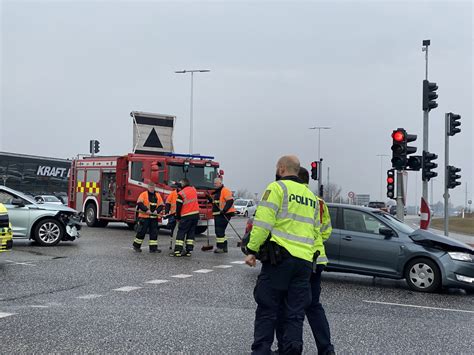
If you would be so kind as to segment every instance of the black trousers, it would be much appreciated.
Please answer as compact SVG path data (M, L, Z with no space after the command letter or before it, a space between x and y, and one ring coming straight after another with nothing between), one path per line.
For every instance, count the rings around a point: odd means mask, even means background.
M192 251L194 247L195 229L198 223L199 219L199 214L192 215L183 217L179 221L177 235L175 243L175 252L179 252L183 251L185 244L187 251Z
M311 304L306 308L305 312L313 334L318 350L318 354L324 355L331 351L334 351L334 347L331 342L330 329L328 321L323 307L320 302L321 286L321 275L326 265L317 265L316 273L312 273L310 281L312 297ZM283 348L283 336L285 329L284 316L284 308L281 307L278 317L276 333L279 348Z
M136 236L133 245L136 248L140 248L147 233L149 233L149 247L150 251L157 251L158 242L157 241L159 229L158 226L158 222L156 218L139 218L138 223L138 227Z
M310 285L309 281L312 271L312 266L310 262L289 256L276 266L267 262L263 263L261 272L254 290L254 297L257 303L257 307L254 328L254 341L252 345L252 354L270 354L276 328L278 315L283 306L286 324L283 335L283 344L279 354L301 354L303 347L303 334L304 311L311 301Z
M228 216L220 215L216 215L214 218L214 222L216 238L216 247L222 249L227 250L227 244L226 229L228 225L228 221L232 217Z

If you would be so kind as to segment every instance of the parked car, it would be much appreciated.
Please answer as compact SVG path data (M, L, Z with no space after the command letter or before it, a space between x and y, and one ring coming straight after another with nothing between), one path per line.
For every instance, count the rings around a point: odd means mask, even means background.
M416 230L387 213L379 210L360 206L337 204L328 204L333 230L331 236L325 243L326 251L329 261L327 271L351 273L396 279L405 279L411 289L421 292L434 292L443 287L450 287L474 290L474 248L458 241L423 230ZM250 218L247 224L246 233L243 238L246 242L254 220Z
M397 206L395 205L391 205L389 208L389 213L394 216L396 216L397 212ZM408 215L407 214L407 209L408 208L404 207L404 216Z
M39 203L46 203L50 204L63 205L63 202L57 197L53 195L39 195L34 197L35 201Z
M9 217L8 212L5 206L0 203L0 253L10 250L12 247L12 237L13 235L11 225L9 221Z
M22 193L0 185L0 203L3 203L8 211L9 216L14 238L23 238L35 240L42 246L52 246L57 244L61 241L72 241L79 237L80 223L83 215L74 210L61 204L40 203L36 202L34 198L27 196Z
M247 217L251 216L255 213L256 209L256 205L254 201L250 199L238 199L234 201L234 206L236 210L236 214L238 215L242 215L245 217Z
M372 208L379 209L386 212L389 212L389 208L387 206L385 202L375 201L370 201L367 206L367 207Z

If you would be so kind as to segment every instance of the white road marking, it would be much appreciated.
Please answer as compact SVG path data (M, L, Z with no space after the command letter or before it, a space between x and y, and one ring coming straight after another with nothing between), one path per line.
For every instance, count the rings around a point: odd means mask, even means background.
M192 275L186 274L177 274L179 275L174 275L170 277L176 278L180 278L182 279L192 277Z
M390 305L404 307L419 308L426 309L439 310L456 312L473 313L474 313L474 311L466 310L455 309L445 308L434 307L424 306L413 305L403 304L384 302L382 302L365 300L362 302L377 304Z
M145 283L150 284L161 284L169 282L169 280L153 280L149 281L145 282Z
M232 265L216 265L218 266L214 266L214 268L218 268L223 269L232 268Z
M104 295L96 294L88 294L90 295L85 295L76 297L76 298L81 299L93 299L98 298L103 296Z
M199 273L209 273L214 271L210 269L199 269L201 270L196 270L192 272Z
M48 308L51 306L43 305L30 305L31 308Z
M135 290L141 289L143 287L129 286L124 286L126 287L122 287L120 288L114 289L114 291L125 292L129 292Z
M9 260L4 260L7 262L8 262L13 265L17 265L32 266L36 266L33 264L30 263L32 262L17 262Z
M232 264L245 264L245 261L241 260L237 260L239 261L234 261L230 263Z
M10 313L0 312L0 318L4 318L15 315L15 313Z

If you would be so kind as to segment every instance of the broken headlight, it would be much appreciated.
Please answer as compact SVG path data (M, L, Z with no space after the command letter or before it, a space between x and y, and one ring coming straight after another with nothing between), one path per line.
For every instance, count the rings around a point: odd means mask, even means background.
M448 252L449 257L454 260L461 261L472 262L473 260L473 255L467 253L459 252Z

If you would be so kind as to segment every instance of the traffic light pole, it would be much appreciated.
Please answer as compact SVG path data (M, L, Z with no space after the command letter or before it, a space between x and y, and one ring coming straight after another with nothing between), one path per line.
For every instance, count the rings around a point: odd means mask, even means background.
M397 170L397 176L396 180L397 192L396 198L397 206L397 217L399 220L404 221L404 214L403 193L403 172L399 170Z
M444 235L447 236L449 235L449 197L448 182L449 176L448 178L449 155L449 137L448 133L449 129L449 115L447 112L445 115L445 165L444 170L445 174L444 195Z
M424 110L423 119L423 151L428 152L428 148L429 144L428 145L429 127L429 109ZM424 179L422 182L422 201L423 199L428 206L428 181ZM429 45L425 45L423 49L425 52L425 79L428 80L428 51ZM428 221L428 224L432 221ZM423 205L423 202L420 204Z

